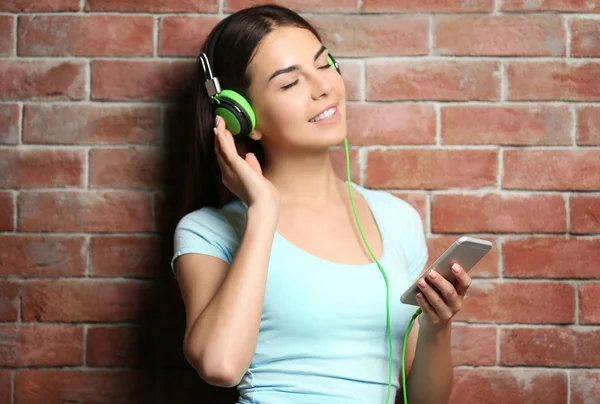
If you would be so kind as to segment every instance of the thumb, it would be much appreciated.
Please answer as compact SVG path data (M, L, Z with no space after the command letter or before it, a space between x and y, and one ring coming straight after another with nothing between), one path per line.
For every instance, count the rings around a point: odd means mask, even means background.
M245 160L256 173L262 174L262 170L259 162L256 157L253 153L247 153L245 159Z

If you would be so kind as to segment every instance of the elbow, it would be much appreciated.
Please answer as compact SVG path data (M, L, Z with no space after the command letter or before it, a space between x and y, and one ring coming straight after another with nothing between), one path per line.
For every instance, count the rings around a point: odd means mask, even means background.
M240 383L242 376L237 372L230 370L232 368L225 365L207 366L198 366L196 369L201 378L208 383L215 386L227 388L234 387Z
M214 386L228 388L237 386L240 382L243 376L230 361L226 361L223 357L219 357L211 359L207 358L206 356L192 351L189 347L184 346L184 354L187 360L205 382Z

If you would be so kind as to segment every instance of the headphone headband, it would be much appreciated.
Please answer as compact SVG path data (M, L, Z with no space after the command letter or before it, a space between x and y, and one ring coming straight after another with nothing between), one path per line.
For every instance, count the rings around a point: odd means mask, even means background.
M202 68L204 72L205 82L205 87L207 91L209 97L212 98L221 92L221 87L218 78L213 76L209 61L207 56L205 53L201 53L198 58L201 64Z

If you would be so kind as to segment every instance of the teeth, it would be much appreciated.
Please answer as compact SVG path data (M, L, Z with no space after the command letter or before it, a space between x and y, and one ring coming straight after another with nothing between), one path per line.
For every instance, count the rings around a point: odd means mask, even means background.
M310 122L317 122L323 119L325 119L331 116L335 113L336 109L336 107L332 107L316 117L310 120Z

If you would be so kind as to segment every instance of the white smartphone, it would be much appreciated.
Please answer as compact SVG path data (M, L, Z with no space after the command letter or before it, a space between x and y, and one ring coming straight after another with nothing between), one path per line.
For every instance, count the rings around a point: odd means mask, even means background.
M452 284L456 285L456 279L451 270L452 263L458 263L467 272L491 250L492 246L492 242L467 236L463 236L458 239L414 282L402 295L400 299L402 303L419 306L416 294L419 289L417 284L419 280L426 277L429 270L433 269Z

